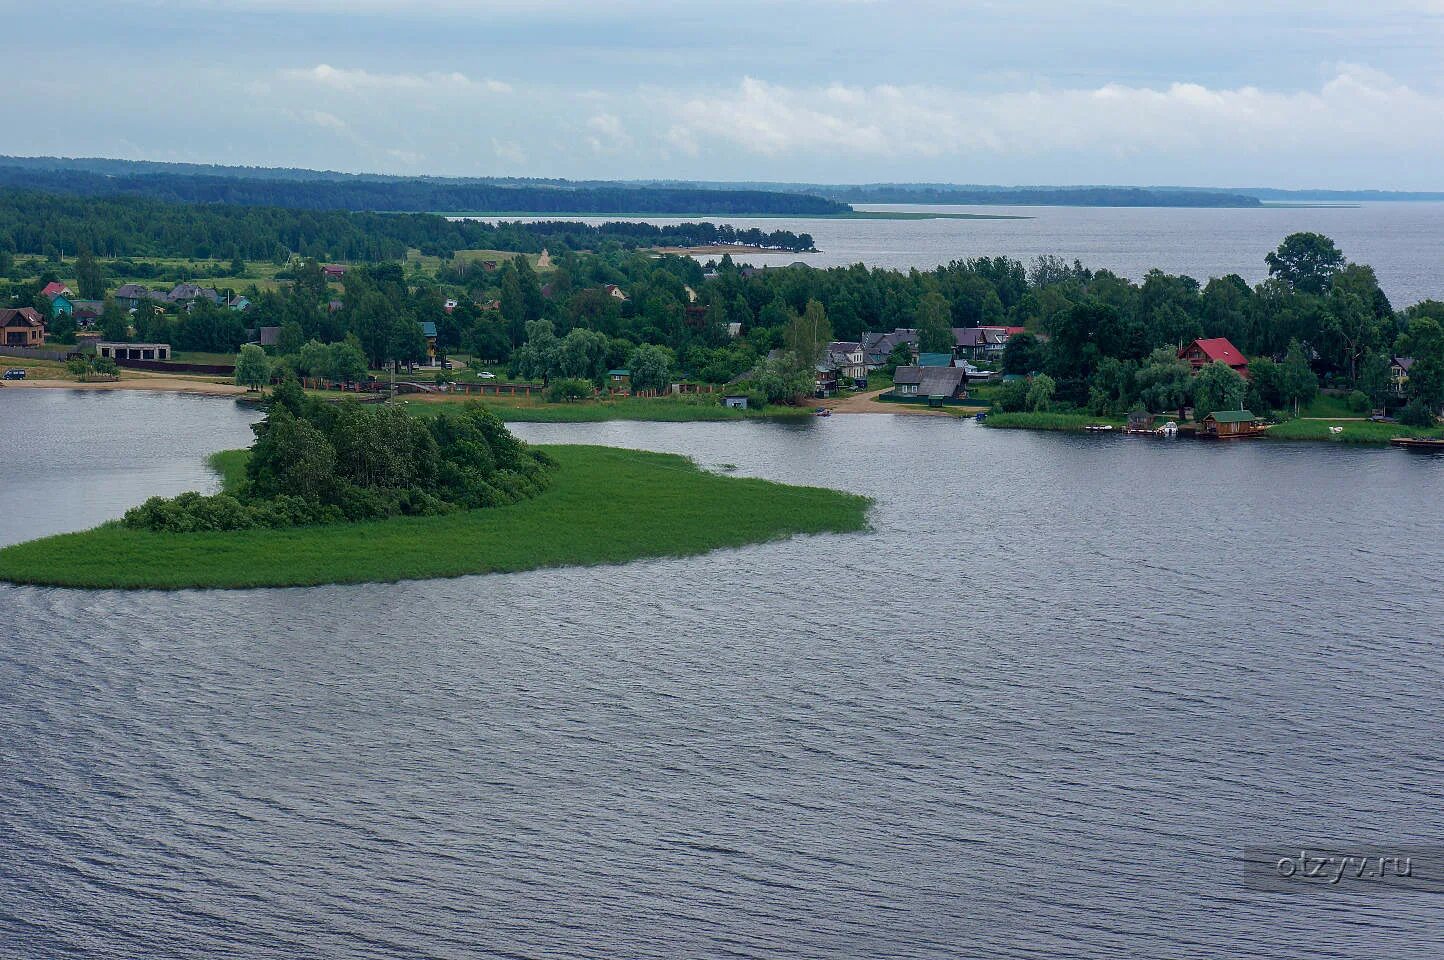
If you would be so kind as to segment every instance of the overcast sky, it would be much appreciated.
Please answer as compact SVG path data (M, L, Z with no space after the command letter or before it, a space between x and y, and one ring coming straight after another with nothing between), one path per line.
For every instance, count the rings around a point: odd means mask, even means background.
M1018 184L1097 183L1444 189L1444 0L1109 2L1102 0L871 0L132 0L0 1L0 19L9 37L0 154L94 156L401 173L629 178L768 179L836 182L925 180Z

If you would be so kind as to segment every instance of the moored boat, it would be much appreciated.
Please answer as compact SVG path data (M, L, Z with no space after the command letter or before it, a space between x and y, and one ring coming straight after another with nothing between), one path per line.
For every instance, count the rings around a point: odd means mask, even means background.
M1444 439L1436 438L1412 437L1395 437L1390 440L1390 444L1408 449L1423 450L1444 451Z

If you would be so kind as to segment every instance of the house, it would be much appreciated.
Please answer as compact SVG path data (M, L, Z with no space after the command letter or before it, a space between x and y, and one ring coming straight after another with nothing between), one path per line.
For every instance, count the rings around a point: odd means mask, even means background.
M907 344L912 355L916 355L919 341L917 329L912 328L897 328L887 333L864 332L862 342L867 366L871 370L885 366L893 350L900 344Z
M99 341L95 344L97 355L121 361L130 360L151 361L171 359L171 345L162 343L131 343Z
M834 395L838 388L838 371L828 362L824 361L816 364L814 368L814 395L819 398L825 398Z
M255 334L255 342L264 347L276 347L279 343L279 335L282 328L278 325L272 326L263 326L256 329Z
M427 353L429 361L434 363L438 357L437 336L438 338L437 328L435 322L431 321L418 321L421 327L423 337L425 338L427 346Z
M1395 394L1402 396L1405 392L1410 372L1415 362L1413 357L1400 357L1396 356L1391 358L1389 369L1389 383L1391 391Z
M164 297L165 301L174 304L191 304L199 300L204 299L214 304L220 305L224 298L213 288L202 287L192 283L177 283Z
M63 316L74 316L74 303L70 296L65 294L57 294L51 297L51 317L56 318Z
M631 387L630 372L628 369L619 368L607 371L606 375L610 389L614 391L630 391Z
M1199 423L1198 436L1219 439L1235 438L1260 435L1263 430L1252 413L1247 410L1224 410L1211 413Z
M347 266L338 264L327 264L322 266L323 278L328 281L342 281L347 271Z
M250 308L251 302L246 296L238 296L230 302L230 309L239 312L244 312Z
M455 298L447 298L444 302L443 307L444 311L449 315L459 306L459 301Z
M44 286L41 290L41 294L52 301L59 296L73 297L74 295L72 290L64 284L56 281L52 281Z
M500 311L501 307L501 303L498 299L495 299L477 304L481 310L491 312Z
M539 256L536 266L537 269L549 269L554 265L548 249L544 247Z
M72 301L74 318L78 326L87 327L92 326L102 315L104 308L104 302L100 300L84 300L76 299Z
M327 307L329 313L334 313L338 312L344 308L344 301L332 299L328 302Z
M955 343L954 354L959 357L978 359L986 355L989 344L987 331L978 327L969 328L952 328Z
M137 309L142 303L153 299L152 291L142 285L133 283L127 283L118 287L114 293L114 298L117 304L127 311Z
M828 362L838 371L840 378L850 381L853 386L863 388L867 385L868 371L864 352L861 342L843 341L834 341L828 344L827 352Z
M725 408L744 410L748 409L749 403L749 398L745 395L728 395L723 397L723 404Z
M729 338L735 338L741 335L742 330L742 326L741 322L729 322L726 326Z
M614 284L607 284L602 289L610 296L620 301L626 301L628 298L624 291L618 286Z
M954 365L954 356L950 353L941 353L919 352L917 356L916 365L922 367L946 367Z
M1133 410L1128 414L1126 431L1130 433L1152 433L1154 426L1155 415L1148 410Z
M963 399L967 394L966 387L968 380L966 371L961 368L952 366L911 366L898 366L894 376L894 395L899 397L925 399L931 403L940 404L948 400Z
M1225 337L1206 339L1197 339L1179 349L1177 356L1187 361L1195 373L1213 362L1223 362L1243 376L1247 377L1248 361L1238 349Z
M41 347L45 342L46 322L37 311L30 307L0 309L0 335L5 346L32 347Z

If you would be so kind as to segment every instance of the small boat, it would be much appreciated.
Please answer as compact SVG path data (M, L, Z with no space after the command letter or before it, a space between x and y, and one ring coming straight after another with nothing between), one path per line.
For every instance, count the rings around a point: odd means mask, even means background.
M1391 439L1390 444L1408 449L1444 451L1444 439L1413 437L1396 437Z
M973 419L978 423L985 423L987 415L985 412L981 412L976 414Z
M815 410L814 416L821 417L829 417L832 415L832 411L828 408L820 407Z
M1161 437L1168 438L1176 438L1179 431L1178 425L1173 421L1169 421L1156 430L1156 434Z

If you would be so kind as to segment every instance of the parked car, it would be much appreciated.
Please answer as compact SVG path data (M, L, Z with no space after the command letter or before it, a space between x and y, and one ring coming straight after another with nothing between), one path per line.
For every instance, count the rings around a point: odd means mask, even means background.
M489 371L481 371L477 373L478 379L495 379L496 375Z
M8 380L22 380L26 378L27 372L25 368L9 368L4 371L3 379Z
M453 369L453 362L448 359L443 359L440 366L444 369Z

